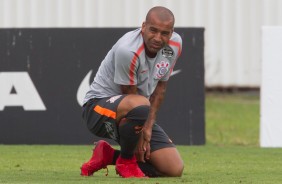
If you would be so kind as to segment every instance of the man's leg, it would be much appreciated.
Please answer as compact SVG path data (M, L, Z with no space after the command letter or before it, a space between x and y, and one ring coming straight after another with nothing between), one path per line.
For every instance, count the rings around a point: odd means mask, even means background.
M161 175L169 177L180 177L182 174L184 167L183 162L176 148L171 147L169 148L163 148L155 151L151 153L150 162Z
M123 177L143 177L145 176L138 166L134 154L135 149L137 145L140 135L142 129L144 124L147 119L149 112L150 103L146 98L139 95L128 95L121 101L118 107L117 113L118 119L117 117L119 137L119 142L121 149L120 157L116 160L116 169L117 173Z
M147 161L152 165L148 165L144 167L141 166L141 170L148 175L150 174L154 177L158 176L177 177L181 176L184 168L184 165L180 155L175 146L164 131L159 125L156 124L153 126L151 142L150 144L151 146L151 151L150 160Z
M152 151L150 160L151 164L140 164L141 170L149 176L181 176L183 168L183 164L181 159L177 151L163 130L156 124L153 129L151 143L151 151ZM117 113L116 122L121 122L117 125L123 129L120 133L123 135L122 147L121 145L125 158L131 157L133 153L133 149L136 145L135 141L138 139L133 139L127 136L127 132L134 132L133 136L137 136L138 138L138 133L136 134L137 129L137 133L139 128L135 129L132 125L136 123L140 123L140 117L143 122L146 115L140 115L140 107L145 106L150 104L147 99L138 95L128 95L127 97L121 98L117 108L111 107L114 112L116 108ZM111 162L103 163L103 167L99 167L99 169L104 168L108 165L116 163L116 159L122 157L119 150L115 150L111 157ZM107 145L108 144L103 143L102 149L95 149L98 153L106 147L107 150L114 150ZM86 169L87 175L91 175L95 172L92 168L89 173L89 169L88 164ZM88 109L92 109L95 107L91 104ZM89 128L94 127L95 124L92 125L88 126ZM91 119L98 119L95 115ZM104 135L103 130L100 135ZM99 103L103 107L110 108L106 106L106 107ZM107 138L112 138L111 136L107 136ZM108 153L113 151L105 151ZM86 110L86 112L92 112L87 110ZM90 123L93 121L87 121ZM104 159L101 161L105 162ZM131 145L129 147L126 145ZM95 156L93 151L94 158Z
M104 168L108 165L114 163L116 159L111 157L119 156L116 162L116 171L123 177L143 177L144 173L140 169L137 164L134 154L134 150L137 144L142 127L148 116L150 103L147 98L139 95L119 95L111 98L99 99L95 99L90 101L84 106L83 117L90 131L94 134L101 137L110 138L117 141L121 147L121 152L115 151L106 143L99 144L98 148L94 149L92 158L81 167L82 175L90 176L99 169ZM94 156L96 155L102 155L100 156Z
M99 99L92 99L87 102L83 107L83 118L86 123L89 130L94 134L100 137L109 138L114 139L112 140L118 141L118 132L116 124L115 125L116 119L116 115L117 107L120 102L125 96L118 95L111 98ZM103 168L107 168L107 164L108 165L114 164L115 161L120 154L117 150L114 150L105 140L101 140L97 142L92 154L91 158L81 166L81 176L91 176L97 171Z

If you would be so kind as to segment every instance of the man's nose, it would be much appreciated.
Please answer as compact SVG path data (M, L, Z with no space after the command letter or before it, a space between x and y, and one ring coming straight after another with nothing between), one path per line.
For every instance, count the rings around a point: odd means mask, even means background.
M159 42L163 39L161 39L161 34L160 33L156 33L154 37L155 41Z

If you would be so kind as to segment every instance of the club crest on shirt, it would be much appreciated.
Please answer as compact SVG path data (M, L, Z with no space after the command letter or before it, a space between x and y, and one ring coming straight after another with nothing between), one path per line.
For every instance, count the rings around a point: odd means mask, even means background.
M160 61L162 62L156 64L157 71L156 72L156 78L160 79L168 72L169 68L169 63L164 61Z
M164 47L162 50L162 56L166 58L168 58L169 56L169 58L173 56L174 54L173 50L169 47Z

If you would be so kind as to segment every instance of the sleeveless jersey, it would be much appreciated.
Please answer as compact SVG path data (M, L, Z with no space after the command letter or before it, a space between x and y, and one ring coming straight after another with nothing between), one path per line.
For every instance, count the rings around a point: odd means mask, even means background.
M102 62L88 92L87 92L83 103L85 103L92 98L104 98L122 94L120 85L136 85L139 94L149 98L156 87L158 81L167 81L179 56L180 56L182 47L182 39L177 33L173 32L172 36L168 44L160 50L154 58L150 58L146 56L143 38L141 34L141 28L129 32L120 38L108 53Z

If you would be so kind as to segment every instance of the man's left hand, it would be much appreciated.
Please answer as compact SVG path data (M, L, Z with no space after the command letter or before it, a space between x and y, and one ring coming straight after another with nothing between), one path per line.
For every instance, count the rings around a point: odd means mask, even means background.
M143 128L143 131L141 133L138 144L136 148L135 154L138 161L143 162L145 162L145 159L148 160L150 159L150 143L152 131L151 129L147 129Z

